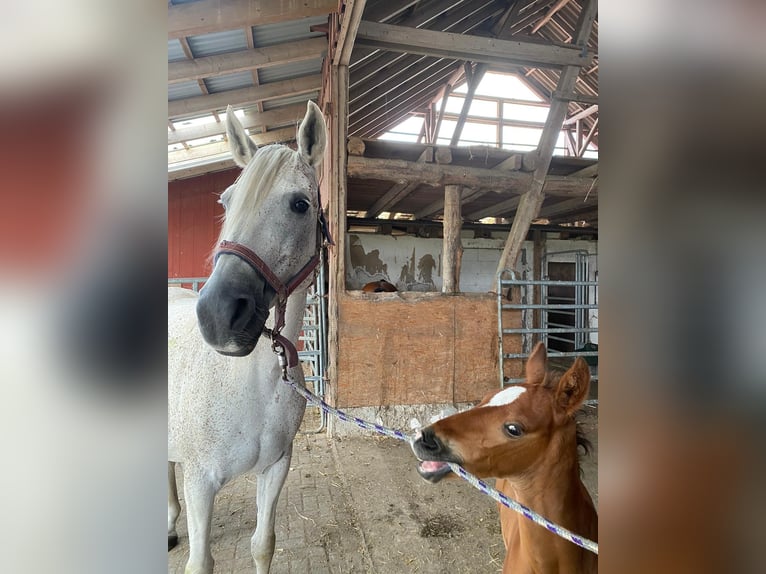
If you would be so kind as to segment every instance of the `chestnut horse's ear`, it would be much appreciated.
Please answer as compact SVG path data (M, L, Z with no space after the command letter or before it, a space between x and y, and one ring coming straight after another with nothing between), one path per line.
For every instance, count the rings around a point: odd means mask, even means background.
M572 366L560 379L556 391L556 403L565 410L567 415L572 415L581 405L588 393L590 378L590 371L588 366L582 357L578 357Z
M547 368L547 352L545 346L542 342L538 342L531 354L527 360L525 368L525 379L527 384L542 384L545 379Z

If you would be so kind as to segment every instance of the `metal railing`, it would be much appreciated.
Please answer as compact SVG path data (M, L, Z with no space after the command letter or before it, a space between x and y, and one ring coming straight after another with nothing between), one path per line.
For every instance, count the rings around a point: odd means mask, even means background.
M499 346L499 376L501 388L507 385L522 382L523 378L505 377L505 367L508 360L523 360L529 357L536 341L543 341L548 348L549 340L563 341L573 346L573 351L561 351L548 349L548 359L584 357L591 367L593 381L598 379L597 361L598 351L591 348L591 334L598 333L598 326L592 326L588 311L598 309L597 294L598 280L560 281L515 279L512 272L507 270L498 274L497 295ZM575 300L565 302L549 297L548 292L551 287L575 287ZM521 352L506 352L504 340L505 335L518 335L521 340ZM558 314L565 313L574 314L580 318L571 325L550 321L548 315L553 313ZM504 324L503 311L521 311L521 324L512 326ZM540 287L540 303L534 304L533 291L534 287ZM505 294L512 289L513 300L506 299ZM573 335L569 339L561 335Z

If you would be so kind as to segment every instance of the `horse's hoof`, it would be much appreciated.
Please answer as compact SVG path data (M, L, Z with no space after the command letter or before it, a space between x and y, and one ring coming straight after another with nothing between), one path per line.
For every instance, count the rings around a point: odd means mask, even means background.
M178 543L178 536L176 535L168 535L168 551L172 550Z

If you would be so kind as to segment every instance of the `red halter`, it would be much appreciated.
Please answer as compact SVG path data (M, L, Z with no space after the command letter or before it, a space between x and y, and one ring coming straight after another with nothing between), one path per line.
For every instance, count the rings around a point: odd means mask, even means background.
M280 334L285 324L285 314L287 299L295 290L305 280L314 272L320 261L319 251L322 237L327 241L329 245L334 245L324 216L320 208L319 214L317 252L300 271L285 284L278 278L268 266L254 251L239 243L225 240L221 241L215 252L214 258L215 262L221 254L230 254L238 257L250 265L277 293L275 324L273 329L264 328L264 332L270 336L273 350L278 354L278 347L282 348L287 356L287 366L291 368L297 366L299 362L298 353L294 345L286 338Z

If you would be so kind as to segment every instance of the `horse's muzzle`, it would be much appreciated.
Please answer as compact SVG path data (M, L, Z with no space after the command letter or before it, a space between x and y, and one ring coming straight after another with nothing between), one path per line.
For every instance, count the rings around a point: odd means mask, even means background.
M411 448L420 461L417 470L422 477L430 482L435 483L439 481L452 472L447 463L451 462L459 464L462 462L436 434L432 426L429 426L418 432L411 444Z
M253 351L263 331L275 293L263 280L260 276L253 278L255 274L250 270L246 282L236 275L222 274L218 277L213 276L201 291L196 310L200 331L206 343L222 355L239 357L248 355Z

